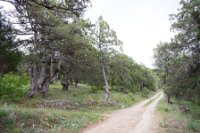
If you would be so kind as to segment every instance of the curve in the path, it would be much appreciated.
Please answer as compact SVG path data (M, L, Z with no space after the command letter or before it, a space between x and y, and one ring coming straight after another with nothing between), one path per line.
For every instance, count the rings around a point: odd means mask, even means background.
M82 132L84 133L156 133L156 130L158 126L158 120L156 114L156 106L159 101L163 96L163 92L159 92L149 99L143 101L129 108L117 111L113 113L104 121L97 125L87 129ZM153 101L147 106L145 106L149 101L149 100Z

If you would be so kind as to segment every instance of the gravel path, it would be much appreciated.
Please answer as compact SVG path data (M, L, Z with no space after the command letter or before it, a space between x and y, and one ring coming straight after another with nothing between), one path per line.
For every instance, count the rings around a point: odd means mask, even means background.
M117 111L109 115L104 121L99 124L93 126L83 131L83 133L156 133L159 124L158 123L158 119L156 115L156 106L159 101L163 96L163 92L159 92L152 97L129 108ZM147 104L151 99L151 103Z

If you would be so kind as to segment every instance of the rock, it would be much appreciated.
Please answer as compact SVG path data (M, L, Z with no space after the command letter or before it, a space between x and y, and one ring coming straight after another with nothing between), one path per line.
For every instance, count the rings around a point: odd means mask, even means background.
M190 109L186 107L182 106L179 106L179 109L183 112L190 112Z
M64 109L78 109L80 106L80 104L72 101L48 101L44 100L46 101L42 101L38 103L37 107L45 108L49 108Z

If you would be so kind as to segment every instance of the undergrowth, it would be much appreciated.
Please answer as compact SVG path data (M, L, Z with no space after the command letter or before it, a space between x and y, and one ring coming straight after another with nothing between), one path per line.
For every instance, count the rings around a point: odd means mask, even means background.
M179 132L188 133L199 133L200 131L200 106L191 102L180 100L174 100L173 98L173 104L169 104L164 101L164 99L162 99L159 103L157 107L157 110L161 113L162 117L162 119L160 122L160 127L161 132L172 133L170 132L177 133L181 133ZM179 108L181 107L184 107L189 109L189 111L183 111Z
M77 132L86 127L98 121L103 118L104 114L110 113L114 110L127 107L132 105L135 103L144 99L152 93L148 93L148 95L142 95L142 92L134 94L130 92L125 94L118 91L111 91L111 99L107 104L103 99L103 90L91 91L95 88L92 88L86 85L79 84L77 89L73 86L69 86L69 91L65 92L62 91L62 86L58 84L54 84L50 86L49 93L49 97L46 99L42 99L40 95L38 95L31 99L24 99L19 103L1 102L0 113L0 132L19 133L23 132L38 133L48 132L52 133L57 132ZM28 88L26 84L23 89Z

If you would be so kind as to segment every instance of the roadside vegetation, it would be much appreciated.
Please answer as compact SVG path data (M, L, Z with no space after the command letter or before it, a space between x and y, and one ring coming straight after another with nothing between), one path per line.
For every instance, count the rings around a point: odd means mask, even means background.
M157 109L160 113L161 115L161 119L159 123L160 127L159 131L163 133L199 133L200 131L200 106L191 102L182 100L179 99L179 100L172 99L172 103L174 104L168 104L163 98L159 103L157 107Z
M121 93L120 91L111 89L111 100L109 102L105 102L102 96L102 89L98 90L91 87L87 85L82 84L78 84L77 89L74 85L69 87L69 92L63 92L60 84L56 83L50 86L49 97L46 99L41 98L39 95L31 99L23 98L14 102L9 102L9 100L1 100L0 115L0 131L5 132L21 133L22 132L31 132L35 133L44 132L77 132L86 127L104 118L106 114L108 114L117 109L121 109L132 105L146 98L155 92L146 90L146 95L143 94L143 92L133 93L132 92L126 93Z
M186 133L200 132L200 88L199 90L200 80L199 76L200 68L200 64L199 60L200 56L199 52L200 50L199 44L200 38L200 14L199 10L200 6L200 1L196 0L181 0L180 4L181 6L177 14L170 15L170 19L172 23L171 29L176 33L170 42L160 42L157 47L154 51L154 56L155 60L156 70L160 78L161 85L166 95L166 103L163 99L158 105L158 109L161 113L162 117L162 121L160 121L160 125L162 130L161 132Z
M200 13L198 9L200 8L200 1L196 0L181 0L180 5L181 7L177 14L172 14L170 18L172 23L171 29L173 30L175 34L173 38L172 38L170 42L160 42L154 50L155 65L162 85L165 92L167 96L168 103L170 103L170 98L172 97L184 99L184 100L194 102L192 103L200 104L200 92L199 88L200 82L199 74L200 70L200 64L199 60L200 56L199 52L200 50L199 44L200 38Z

